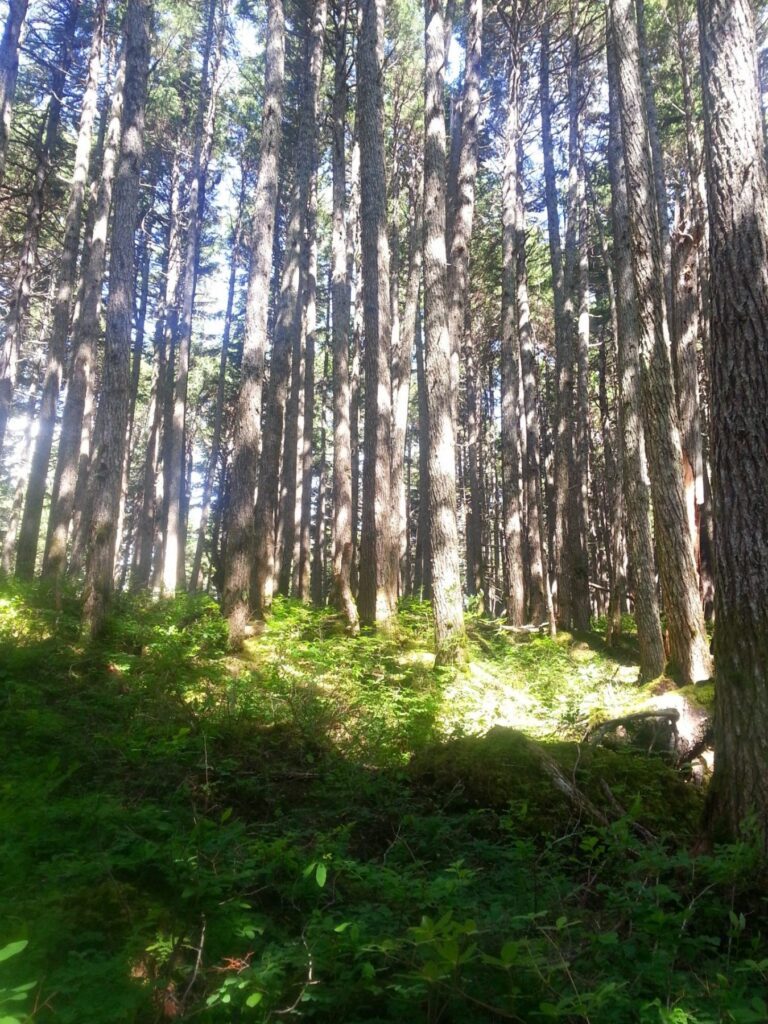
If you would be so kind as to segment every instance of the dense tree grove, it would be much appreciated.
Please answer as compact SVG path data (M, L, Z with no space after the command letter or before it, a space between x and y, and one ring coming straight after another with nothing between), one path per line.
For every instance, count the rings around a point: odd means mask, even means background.
M768 845L768 180L763 46L764 4L743 0L464 0L261 0L6 0L0 56L0 523L3 575L82 594L84 635L100 637L117 593L204 591L220 602L234 650L252 635L279 595L337 609L348 634L390 628L401 598L431 601L437 664L462 664L467 611L503 620L509 631L580 632L605 619L608 645L620 642L623 616L635 616L642 682L668 674L684 685L716 678L715 767L706 816L713 836L733 837L755 815Z

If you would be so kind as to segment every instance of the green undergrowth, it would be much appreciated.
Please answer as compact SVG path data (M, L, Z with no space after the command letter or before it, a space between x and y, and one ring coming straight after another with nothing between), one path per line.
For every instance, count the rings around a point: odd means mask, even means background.
M217 607L206 598L119 601L104 642L87 648L80 641L77 600L66 596L57 608L42 590L8 587L0 593L0 1021L78 1022L243 1021L396 1022L456 1024L496 1020L692 1024L765 1022L767 911L749 843L694 856L700 793L654 756L589 748L580 740L590 723L638 702L630 630L616 658L596 633L580 637L514 637L495 623L470 619L467 665L458 674L432 668L429 607L408 603L389 632L348 638L333 614L279 601L264 632L234 658ZM593 820L551 783L538 750L604 814L607 825Z

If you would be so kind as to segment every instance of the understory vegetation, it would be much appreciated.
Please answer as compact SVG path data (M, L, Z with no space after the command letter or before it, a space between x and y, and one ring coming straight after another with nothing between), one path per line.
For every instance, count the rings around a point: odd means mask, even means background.
M15 585L0 592L0 726L4 765L0 802L0 1020L8 1022L280 1021L390 1022L585 1021L595 1024L699 1024L766 1021L768 907L750 842L701 851L697 841L703 790L660 755L629 747L611 750L583 742L590 725L630 711L640 701L630 619L618 648L607 650L599 633L550 637L512 633L491 621L468 617L469 655L461 670L434 670L429 606L406 602L391 631L349 638L334 615L280 599L264 631L233 657L217 605L205 598L119 598L104 638L90 647L81 642L78 601ZM551 762L606 814L607 824L599 824L557 789L542 765Z

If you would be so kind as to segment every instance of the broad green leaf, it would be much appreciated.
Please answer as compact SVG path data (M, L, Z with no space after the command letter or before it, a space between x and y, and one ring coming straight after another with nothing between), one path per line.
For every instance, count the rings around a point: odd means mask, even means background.
M0 963L16 955L24 949L28 944L28 940L20 940L10 943L1 949L0 950Z

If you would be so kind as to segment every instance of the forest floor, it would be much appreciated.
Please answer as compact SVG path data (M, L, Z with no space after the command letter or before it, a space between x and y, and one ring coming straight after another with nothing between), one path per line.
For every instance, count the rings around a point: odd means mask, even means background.
M469 618L468 662L459 672L433 670L429 606L407 603L390 633L347 638L333 614L279 601L263 632L234 658L215 604L204 598L119 601L106 638L96 647L81 644L76 599L56 608L44 591L7 586L0 601L0 1020L98 1024L167 1020L443 1024L490 1021L693 1024L768 1022L768 902L758 881L756 848L748 842L695 853L703 790L661 756L636 749L609 750L583 742L590 725L644 707L649 691L639 689L630 620L619 647L608 651L599 631L577 637L514 636L495 622ZM581 804L552 782L559 776L584 799Z

